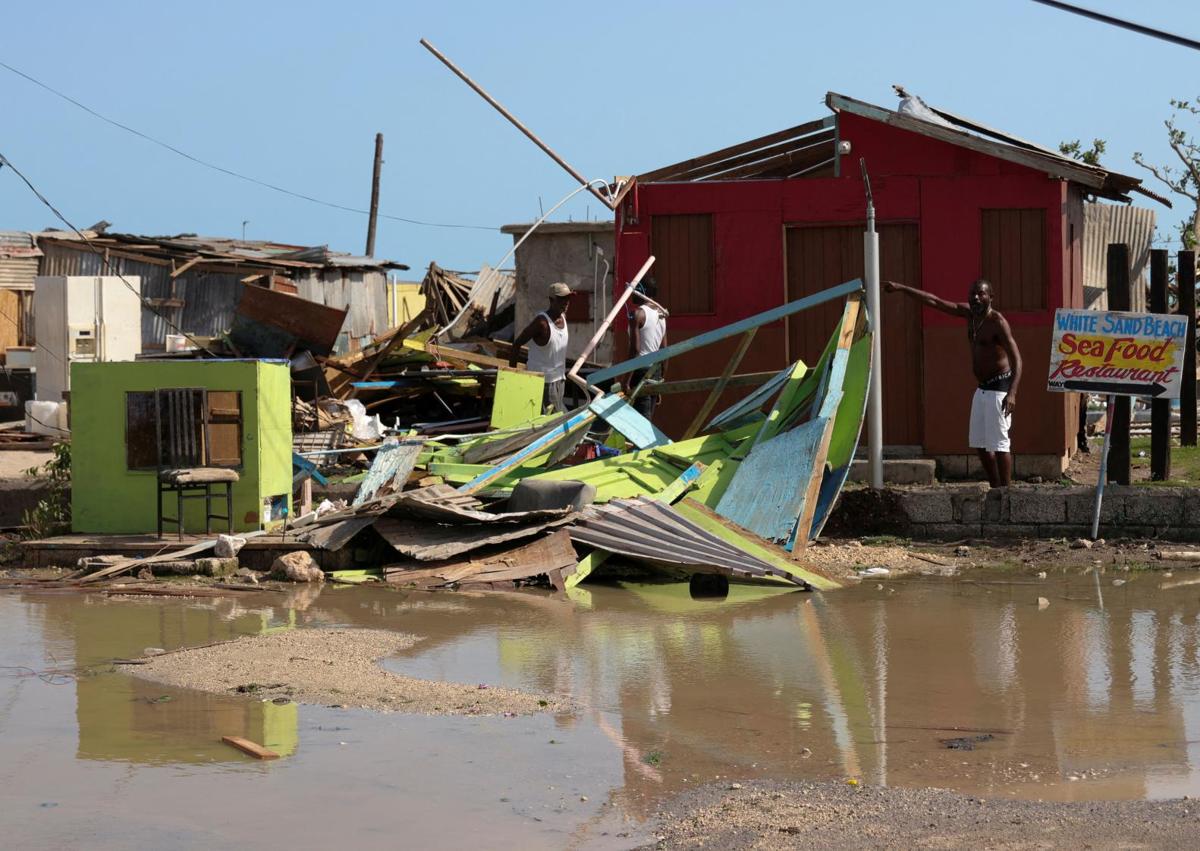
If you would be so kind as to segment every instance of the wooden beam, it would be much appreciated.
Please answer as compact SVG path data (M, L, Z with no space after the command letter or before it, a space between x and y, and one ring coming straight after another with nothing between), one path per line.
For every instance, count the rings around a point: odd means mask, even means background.
M1196 306L1195 283L1196 257L1194 251L1180 251L1177 257L1178 312L1187 318L1188 323L1184 349L1183 376L1180 400L1180 446L1193 446L1197 445L1196 384L1194 377L1196 373Z
M638 181L644 183L666 180L678 179L678 176L697 168L724 160L734 156L754 151L773 144L805 135L832 126L835 120L833 116L827 117L790 128L670 165L637 176Z
M409 322L396 328L387 341L361 368L361 381L368 381L384 359L412 333L418 329L425 320L427 315L427 310L423 309L416 317ZM355 387L350 390L349 398L354 398L357 394L359 388Z
M661 382L650 385L647 389L657 395L667 395L696 392L711 390L720 379L720 375L711 377ZM726 388L758 386L764 384L777 375L779 370L740 374L730 376L726 384Z
M596 414L585 408L572 415L563 423L548 433L540 437L506 459L490 467L465 484L458 488L459 493L474 493L518 466L525 460L538 454L559 440L565 438L578 428L584 428L595 419Z
M615 377L648 367L684 353L692 351L722 340L787 317L799 312L862 290L862 279L854 279L845 283L724 326L701 334L651 353L634 358L595 372L588 379L588 383L596 386Z
M753 160L735 168L714 169L703 179L715 181L745 179L783 168L801 170L834 158L835 140L832 132L813 138L813 143L800 147L791 147L773 155Z
M221 739L222 742L238 749L251 756L261 760L269 760L278 759L280 755L250 740L236 736L223 736Z
M721 375L682 436L681 440L687 440L695 436L699 432L716 403L728 384L730 378L742 361L757 332L758 328L752 328L746 332L731 358L727 363Z
M174 279L180 276L197 264L203 261L203 259L199 254L174 269L170 274L170 278Z
M862 307L862 297L859 293L848 298L843 315L840 332L831 370L835 376L840 361L840 385L827 387L827 395L818 414L825 419L825 427L815 455L811 474L804 499L802 512L798 520L791 557L795 559L800 558L808 543L824 476L824 470L837 414L837 404L840 400L845 379L845 363L848 359Z

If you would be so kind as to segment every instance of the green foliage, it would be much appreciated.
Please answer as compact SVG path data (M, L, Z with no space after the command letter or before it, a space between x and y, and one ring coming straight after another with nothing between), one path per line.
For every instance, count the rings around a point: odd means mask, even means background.
M1180 126L1180 121L1194 121L1200 117L1200 105L1192 101L1172 99L1170 105L1173 111L1170 117L1164 121L1168 144L1179 161L1179 165L1154 165L1147 162L1141 152L1134 153L1133 159L1136 164L1148 171L1173 194L1189 199L1192 207L1192 216L1179 224L1180 236L1183 249L1195 249L1198 243L1197 235L1200 230L1200 143L1192 132Z
M1090 148L1083 149L1081 141L1077 139L1069 142L1063 142L1059 144L1059 152L1091 166L1100 166L1100 156L1106 152L1106 142L1101 139L1094 139Z
M54 445L52 458L44 464L26 470L25 475L44 481L48 487L47 495L33 508L25 511L22 518L25 537L29 539L44 538L69 531L71 517L69 495L71 476L71 460L70 443L60 442Z

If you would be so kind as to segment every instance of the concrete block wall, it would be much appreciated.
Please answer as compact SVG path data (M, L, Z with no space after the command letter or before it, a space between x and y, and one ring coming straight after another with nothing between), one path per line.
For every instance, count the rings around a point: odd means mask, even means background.
M877 494L861 486L846 488L825 533L836 536L895 534L921 539L954 540L965 538L1039 538L1086 537L1090 534L1095 488L1048 485L1015 485L1008 488L990 489L983 483L937 485L928 487L888 488ZM1145 537L1187 542L1200 541L1200 489L1163 487L1125 487L1107 486L1101 510L1100 536L1108 538Z

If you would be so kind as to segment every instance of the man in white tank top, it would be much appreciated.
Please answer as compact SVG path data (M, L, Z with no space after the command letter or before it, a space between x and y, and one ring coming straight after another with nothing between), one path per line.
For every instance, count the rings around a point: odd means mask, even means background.
M544 412L565 412L564 398L568 333L565 311L573 293L565 282L555 282L548 287L549 305L547 310L538 314L514 341L509 360L510 368L517 365L517 352L522 345L528 345L527 370L535 372L541 372L545 379L545 393Z
M644 281L631 298L639 305L630 317L629 334L629 357L633 358L657 351L665 344L667 315L653 299L656 294L656 287L652 281ZM658 397L645 388L634 401L634 408L648 419L652 418ZM647 370L638 370L631 374L630 391L637 387L648 374L651 379L661 379L665 371L661 363Z

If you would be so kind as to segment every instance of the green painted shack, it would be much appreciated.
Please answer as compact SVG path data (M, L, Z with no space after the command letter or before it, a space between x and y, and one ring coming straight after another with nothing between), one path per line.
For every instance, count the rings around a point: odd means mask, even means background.
M140 534L156 531L160 434L156 412L155 391L176 388L202 389L207 408L209 465L236 469L240 478L232 487L234 529L240 531L278 528L291 513L292 478L291 383L287 362L256 360L145 361L73 364L71 373L72 531L83 533ZM188 533L204 533L204 499L186 500L185 527ZM165 495L164 513L175 516L175 497ZM213 520L213 533L228 528L223 520ZM215 513L224 514L224 498L215 507ZM168 524L163 533L171 535L176 527Z

